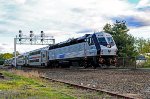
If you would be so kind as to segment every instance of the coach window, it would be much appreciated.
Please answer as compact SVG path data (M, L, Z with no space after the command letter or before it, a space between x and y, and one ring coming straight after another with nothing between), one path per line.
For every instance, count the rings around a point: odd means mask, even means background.
M45 57L45 54L43 54L43 57Z

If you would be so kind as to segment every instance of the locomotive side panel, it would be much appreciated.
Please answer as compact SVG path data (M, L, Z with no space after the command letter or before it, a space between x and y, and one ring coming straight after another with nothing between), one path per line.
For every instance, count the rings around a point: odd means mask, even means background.
M78 58L90 56L95 56L97 51L94 45L90 46L89 45L87 42L82 42L84 43L80 43L72 45L67 46L60 48L49 50L49 60L54 60L67 59L71 59L76 58L80 57Z

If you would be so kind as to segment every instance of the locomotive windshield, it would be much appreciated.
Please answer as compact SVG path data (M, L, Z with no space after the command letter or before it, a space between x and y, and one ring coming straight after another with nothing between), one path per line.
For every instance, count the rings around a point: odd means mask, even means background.
M98 41L100 44L101 45L107 46L107 43L105 38L103 37L99 38L98 37Z
M112 37L107 37L108 44L113 45L114 45L114 41L113 41Z

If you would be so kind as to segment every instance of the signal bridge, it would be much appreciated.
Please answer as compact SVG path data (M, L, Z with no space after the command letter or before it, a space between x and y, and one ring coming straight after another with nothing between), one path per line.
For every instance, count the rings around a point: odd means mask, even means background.
M55 44L55 38L54 40L53 36L46 36L44 32L42 31L41 30L41 35L34 35L33 31L30 31L30 35L29 36L23 35L21 30L19 30L19 36L15 36L17 37L13 39L16 39L13 41L16 41L16 44L20 44L31 45L51 45Z
M14 65L16 68L16 45L18 44L22 45L20 44L29 45L51 45L55 44L55 38L54 40L53 36L46 36L44 32L42 30L40 35L34 35L33 31L30 31L30 32L29 36L23 35L22 31L20 29L19 31L19 35L14 38L14 52L15 56L14 54L15 58L15 62Z

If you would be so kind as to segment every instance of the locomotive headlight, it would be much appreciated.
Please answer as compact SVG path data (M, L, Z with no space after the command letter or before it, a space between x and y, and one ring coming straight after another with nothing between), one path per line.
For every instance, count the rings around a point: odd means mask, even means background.
M111 48L111 45L108 44L107 47L110 48Z

